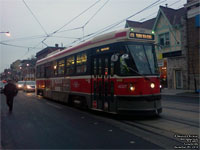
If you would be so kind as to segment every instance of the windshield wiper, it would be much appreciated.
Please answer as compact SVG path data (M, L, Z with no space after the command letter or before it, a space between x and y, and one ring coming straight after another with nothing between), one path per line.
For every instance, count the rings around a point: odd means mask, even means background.
M141 74L137 71L130 67L127 68L129 69L137 74L141 76L147 80L149 80L149 81L151 80L147 77Z
M150 79L142 74L141 74L137 71L132 68L127 66L128 65L122 64L123 65L127 68L134 72L138 75L141 76L147 80L151 81L150 80ZM127 49L130 56L131 56L130 50L128 46L126 46L126 50ZM145 55L146 55L146 54L145 53ZM148 59L147 60L148 62ZM149 69L150 69L150 68L149 67ZM150 71L151 73L151 70Z

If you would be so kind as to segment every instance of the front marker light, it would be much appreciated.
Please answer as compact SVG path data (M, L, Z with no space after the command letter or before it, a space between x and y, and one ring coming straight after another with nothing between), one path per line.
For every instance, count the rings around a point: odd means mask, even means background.
M132 84L129 85L129 89L131 92L135 91L135 86Z
M135 30L132 28L130 28L130 31L133 32Z
M155 84L153 83L151 83L150 86L152 89L155 88Z

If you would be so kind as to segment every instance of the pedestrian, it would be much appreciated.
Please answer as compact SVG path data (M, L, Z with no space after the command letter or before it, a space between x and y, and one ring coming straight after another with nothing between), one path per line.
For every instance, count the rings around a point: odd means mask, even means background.
M15 81L9 80L7 85L5 86L4 91L5 96L6 94L6 99L8 107L9 107L9 111L12 112L13 106L13 100L16 95L17 95L18 91L18 90L14 82Z

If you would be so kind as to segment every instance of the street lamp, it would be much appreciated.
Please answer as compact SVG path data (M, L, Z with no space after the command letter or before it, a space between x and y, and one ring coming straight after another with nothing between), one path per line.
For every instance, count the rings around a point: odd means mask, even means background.
M7 32L0 32L0 33L4 33L6 36L10 37L11 35L9 31Z
M31 64L26 64L27 68L27 79L28 81L30 76L29 73L30 73L29 70L30 69L29 66Z

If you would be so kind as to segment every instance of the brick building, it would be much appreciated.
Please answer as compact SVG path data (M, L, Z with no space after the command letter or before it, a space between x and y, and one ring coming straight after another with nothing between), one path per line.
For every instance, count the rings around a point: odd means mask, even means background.
M200 91L200 37L199 39L200 31L200 1L198 0L187 0L187 4L185 4L185 7L187 11L187 21L186 25L187 29L187 42L186 49L187 47L188 65L188 88L196 91Z
M47 47L36 53L36 56L37 60L41 59L45 57L49 54L53 52L60 51L58 50L62 50L65 48L63 47L59 47L58 44L55 44L55 47Z

